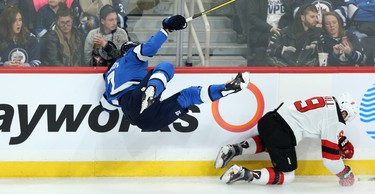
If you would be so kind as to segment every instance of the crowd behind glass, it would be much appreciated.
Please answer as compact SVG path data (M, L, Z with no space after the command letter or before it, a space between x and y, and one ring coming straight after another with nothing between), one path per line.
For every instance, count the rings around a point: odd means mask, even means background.
M238 0L230 7L231 13L227 15L233 22L233 28L237 34L238 42L247 43L247 53L243 55L248 61L248 66L319 66L318 53L328 53L328 66L374 66L375 34L375 0L369 0L260 0ZM131 15L126 15L125 0L0 0L0 62L0 66L107 66L113 63L122 54L120 51L121 45L130 40L127 29L126 22ZM157 0L138 0L137 4L150 2L154 5L161 1Z

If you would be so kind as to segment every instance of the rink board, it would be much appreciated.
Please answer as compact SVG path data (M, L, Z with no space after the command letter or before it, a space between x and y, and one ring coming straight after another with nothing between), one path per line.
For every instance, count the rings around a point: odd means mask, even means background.
M252 71L251 84L248 89L211 104L204 104L192 107L187 116L180 119L169 126L157 132L144 132L124 121L120 110L110 114L102 111L98 102L104 89L102 74L105 68L5 68L0 70L0 88L2 92L0 99L0 177L81 177L104 176L213 176L220 175L224 170L213 169L213 165L218 149L223 145L240 141L257 133L256 122L264 113L277 107L281 102L319 95L337 95L349 91L361 106L360 114L353 122L349 123L345 132L355 147L355 157L344 162L351 166L355 174L370 175L375 174L375 138L374 107L375 101L374 76L375 70L371 68L184 68L176 69L176 74L164 93L162 98L166 98L184 88L194 85L207 85L215 83L223 83L229 80L239 71ZM296 175L331 175L324 167L321 160L320 141L315 139L309 139L301 142L297 149L299 161ZM251 156L242 156L234 161L251 169L262 168L270 165L267 154Z

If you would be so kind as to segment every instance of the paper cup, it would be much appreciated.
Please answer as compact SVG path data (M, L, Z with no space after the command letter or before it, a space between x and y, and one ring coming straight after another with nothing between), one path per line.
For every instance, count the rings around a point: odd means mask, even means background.
M327 66L328 57L328 53L318 53L319 61L319 65L322 66Z

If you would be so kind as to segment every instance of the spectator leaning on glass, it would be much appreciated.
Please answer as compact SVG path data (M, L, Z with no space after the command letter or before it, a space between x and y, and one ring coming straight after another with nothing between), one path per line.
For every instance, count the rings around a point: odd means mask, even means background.
M42 65L47 66L82 66L83 53L82 46L83 44L80 32L75 28L73 26L73 15L72 10L68 8L63 4L61 4L57 12L56 25L53 29L49 31L46 35L42 37L41 41L42 61Z
M100 64L97 64L95 58L96 60L98 56L98 52L94 49L99 49L106 45L109 41L115 45L119 49L123 43L128 42L128 36L125 30L122 29L117 26L117 14L114 8L110 5L106 5L101 8L100 13L100 27L90 31L87 36L85 41L84 50L84 60L85 64L92 65L102 65L107 66L105 61L113 59L105 53L100 53L100 57L103 59L104 63Z
M0 19L0 26L3 26L0 29L0 66L40 66L40 46L38 41L36 37L31 33L28 30L23 24L23 19L21 13L19 9L15 7L9 7L2 12Z
M354 34L346 32L343 27L341 21L336 13L332 12L327 12L323 14L323 26L325 30L324 41L325 39L324 46L324 51L329 53L328 62L329 66L345 66L351 65L349 66L358 65L364 63L366 57L363 53L363 49L359 42L358 38Z
M273 33L268 46L267 50L267 54L266 58L268 65L275 66L318 66L318 49L321 45L323 41L322 29L315 27L318 22L318 12L317 8L313 5L309 4L301 7L296 15L297 16L294 21L292 25L284 28L279 32Z

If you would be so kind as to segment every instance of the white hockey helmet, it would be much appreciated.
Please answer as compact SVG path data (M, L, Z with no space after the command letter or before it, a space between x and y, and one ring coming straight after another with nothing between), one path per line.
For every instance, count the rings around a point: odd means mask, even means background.
M346 111L347 113L347 115L345 119L343 119L347 122L349 122L351 121L355 118L359 111L359 109L355 101L351 95L346 93L344 93L337 97L337 102L341 111L341 112Z

